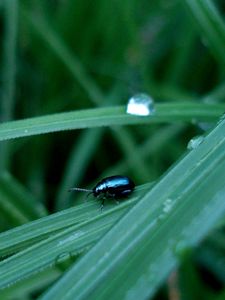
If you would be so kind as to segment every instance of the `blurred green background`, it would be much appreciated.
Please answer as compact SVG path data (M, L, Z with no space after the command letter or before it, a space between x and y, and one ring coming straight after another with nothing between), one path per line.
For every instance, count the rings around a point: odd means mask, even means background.
M70 0L28 1L6 0L0 2L0 32L1 38L0 59L0 118L1 122L61 112L104 106L125 105L130 97L137 93L143 92L152 96L156 102L173 102L196 101L206 103L218 103L225 101L225 43L222 48L217 37L221 32L212 32L201 18L201 5L205 1L196 1L200 6L195 6L195 1L164 0L154 1L120 0ZM15 205L20 212L13 215L7 207L1 209L0 231L5 230L50 213L67 208L83 200L83 195L68 194L67 189L73 186L87 187L92 186L101 178L108 175L119 174L129 175L138 185L158 179L186 150L188 141L194 136L204 134L211 124L197 124L193 118L192 124L172 124L132 126L78 130L42 135L0 143L0 188L2 197L13 198L12 194L16 189ZM195 264L187 263L182 266L181 276L190 276L200 292L199 299L203 299L223 289L225 280L219 271L224 265L224 232L220 232L213 248L205 246ZM27 197L27 203L32 195L37 204L36 210L20 211L19 206L23 206L19 199L20 192ZM218 0L213 2L223 20L225 12L225 2ZM161 299L178 299L162 290L156 298ZM212 9L209 19L216 23ZM213 269L214 257L219 266ZM194 299L190 294L181 299ZM206 290L206 296L202 296L202 290ZM182 287L188 291L190 287Z

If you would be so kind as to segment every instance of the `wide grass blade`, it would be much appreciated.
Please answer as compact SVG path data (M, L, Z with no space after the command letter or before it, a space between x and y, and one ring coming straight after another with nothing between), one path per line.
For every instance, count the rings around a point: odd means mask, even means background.
M98 214L97 205L92 201L87 203L86 203L52 215L42 218L7 231L0 234L0 255L5 256L15 252L33 244L50 236L51 235L55 234L64 229L84 221Z
M111 210L105 212L101 214L99 210L95 210L98 214L94 217L82 223L69 226L64 230L24 250L15 255L0 262L0 290L19 281L35 274L47 268L54 266L62 260L66 260L76 256L87 249L101 237L126 211L131 206L133 201L132 200L126 202ZM43 239L45 228L40 229L38 234L37 229L38 222L32 225L36 229L34 235L32 232L30 236L25 227L26 232L25 241L12 235L8 234L12 241L17 242L17 244L23 244L31 241L32 237L38 236ZM62 229L65 225L58 222L56 226L57 228L61 225ZM24 229L19 227L17 232L22 233ZM13 249L14 245L7 249L9 252ZM50 220L52 228L55 224ZM48 226L47 231L50 231Z
M222 120L217 126L196 149L192 150L159 181L127 215L123 218L77 263L40 299L121 299L146 299L152 296L171 270L176 266L183 251L188 247L195 246L202 240L224 213L225 209L224 195L225 191L224 175L225 171L225 120Z
M40 241L56 234L75 225L85 222L89 221L93 218L99 216L99 201L89 201L82 204L39 219L17 227L10 230L4 232L0 234L0 256L6 256L23 249ZM153 186L153 183L140 186L136 188L136 192L139 194L143 193ZM125 205L120 205L118 210L123 210L133 206L137 201L136 197L131 201L126 202ZM114 203L110 203L104 207L104 212L112 208ZM104 214L101 215L104 217Z

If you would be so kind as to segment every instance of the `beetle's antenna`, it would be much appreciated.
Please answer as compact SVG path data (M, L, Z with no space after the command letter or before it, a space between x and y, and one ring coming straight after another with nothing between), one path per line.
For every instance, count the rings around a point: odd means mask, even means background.
M71 188L67 191L71 192L74 191L89 192L91 193L94 192L90 189L76 188Z

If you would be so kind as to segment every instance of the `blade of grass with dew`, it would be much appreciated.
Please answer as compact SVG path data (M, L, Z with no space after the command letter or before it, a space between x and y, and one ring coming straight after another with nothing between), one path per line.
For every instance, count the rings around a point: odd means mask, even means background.
M5 256L18 251L27 247L63 230L69 228L70 226L85 222L99 215L99 203L94 200L63 211L42 218L7 231L0 234L0 256ZM146 190L153 186L153 183L149 184L145 184L136 188L137 193L141 193L146 192ZM137 200L126 203L125 207L129 207L135 204ZM105 211L109 210L112 205L104 207ZM120 208L124 210L124 207Z
M52 50L60 59L70 71L73 76L80 84L86 91L90 98L95 104L99 104L104 102L104 95L101 90L92 78L88 74L83 66L79 61L78 57L75 56L65 44L63 40L51 27L41 15L37 16L25 10L22 10L25 17L28 21L33 27L39 35L49 46Z
M138 201L138 197L143 193L137 192L135 196L130 200L120 204L116 208L114 204L113 209L107 210L100 215L98 210L98 215L83 223L72 225L64 230L8 258L0 262L0 290L12 285L17 282L46 269L53 266L57 263L57 258L64 253L68 254L68 257L75 256L89 248L94 243L106 232L112 227L115 223L134 203ZM42 228L42 233L45 231Z
M223 104L213 104L209 105L196 103L172 103L164 104L163 103L155 105L156 112L152 115L147 117L141 117L128 115L125 111L125 107L123 106L99 108L95 109L89 109L37 117L0 124L0 141L16 138L41 134L59 131L76 129L97 127L104 126L140 124L176 122L195 122L199 121L210 122L216 121L220 117L224 111L225 105Z
M99 215L99 204L95 201L91 201L77 206L42 218L7 231L0 234L0 256L5 256L31 245L35 242L37 242L73 225L81 223L89 220ZM149 184L145 184L135 189L141 193L146 192L146 190L153 186L153 183ZM129 202L128 205L134 205L135 201L133 202ZM107 206L105 209L108 210Z
M223 215L225 211L225 204L224 200L225 186L224 178L225 168L225 120L222 120L205 138L203 143L193 150L188 152L186 156L177 163L143 198L84 256L51 288L39 299L45 300L52 299L109 299L150 299L171 270L178 264L179 258L187 247L192 247L198 244L214 226Z
M3 1L5 17L4 20L5 25L4 50L4 66L2 78L3 82L3 89L2 94L3 96L0 102L0 118L1 122L10 121L8 120L12 119L13 114L15 99L15 84L16 62L17 33L18 21L18 0L7 0ZM10 163L10 146L8 143L0 144L0 170L7 169Z
M5 256L18 251L27 247L58 232L63 229L87 220L92 217L98 215L97 204L91 200L90 202L80 205L76 207L65 210L55 214L50 215L34 221L12 229L7 231L0 234L0 255Z
M201 33L203 30L203 38L208 42L209 46L212 50L212 52L220 65L222 64L225 65L224 47L225 43L225 24L217 9L214 4L212 0L186 0L182 3L187 6L197 23Z
M27 190L8 173L3 173L0 177L0 207L4 214L4 218L9 219L15 225L19 225L34 219L39 218L46 215L46 210L43 205L36 200Z
M39 35L50 47L55 54L63 61L65 65L71 72L73 76L81 85L87 92L93 102L98 104L103 102L104 95L99 88L88 74L81 64L79 63L79 59L75 56L65 44L63 40L49 25L43 17L39 16L32 15L28 12L24 11L25 16L30 23ZM140 162L143 163L140 158Z

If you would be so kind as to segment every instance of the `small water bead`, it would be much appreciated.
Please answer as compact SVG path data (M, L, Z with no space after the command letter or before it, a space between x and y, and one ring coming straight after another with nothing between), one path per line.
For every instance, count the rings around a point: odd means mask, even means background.
M197 123L198 127L203 131L207 131L213 128L215 124L211 122L201 122Z
M62 245L66 245L81 237L81 236L85 234L81 231L76 231L78 232L75 232L67 237L59 241L57 246L61 247Z
M55 262L56 260L56 264L59 264L66 261L67 259L68 261L71 257L71 254L68 252L64 252L62 253L57 256Z
M71 252L64 252L60 254L56 257L55 261L55 265L62 271L64 271L75 261L76 257L77 256L73 256Z
M154 105L154 101L149 95L142 93L141 94L137 94L130 98L127 105L127 110L125 111L129 114L141 116L147 116L152 115L155 111Z
M175 203L173 199L167 198L169 199L167 199L164 201L162 211L160 215L158 216L157 221L160 222L166 218L168 217L168 215L171 211L171 210L173 207Z
M172 200L173 199L168 199L170 198L166 199L166 200L163 205L163 212L165 213L169 213L169 212L172 208L174 204Z
M189 142L187 146L187 148L188 150L192 150L196 148L204 141L204 137L202 136L197 136L193 138L189 141Z

